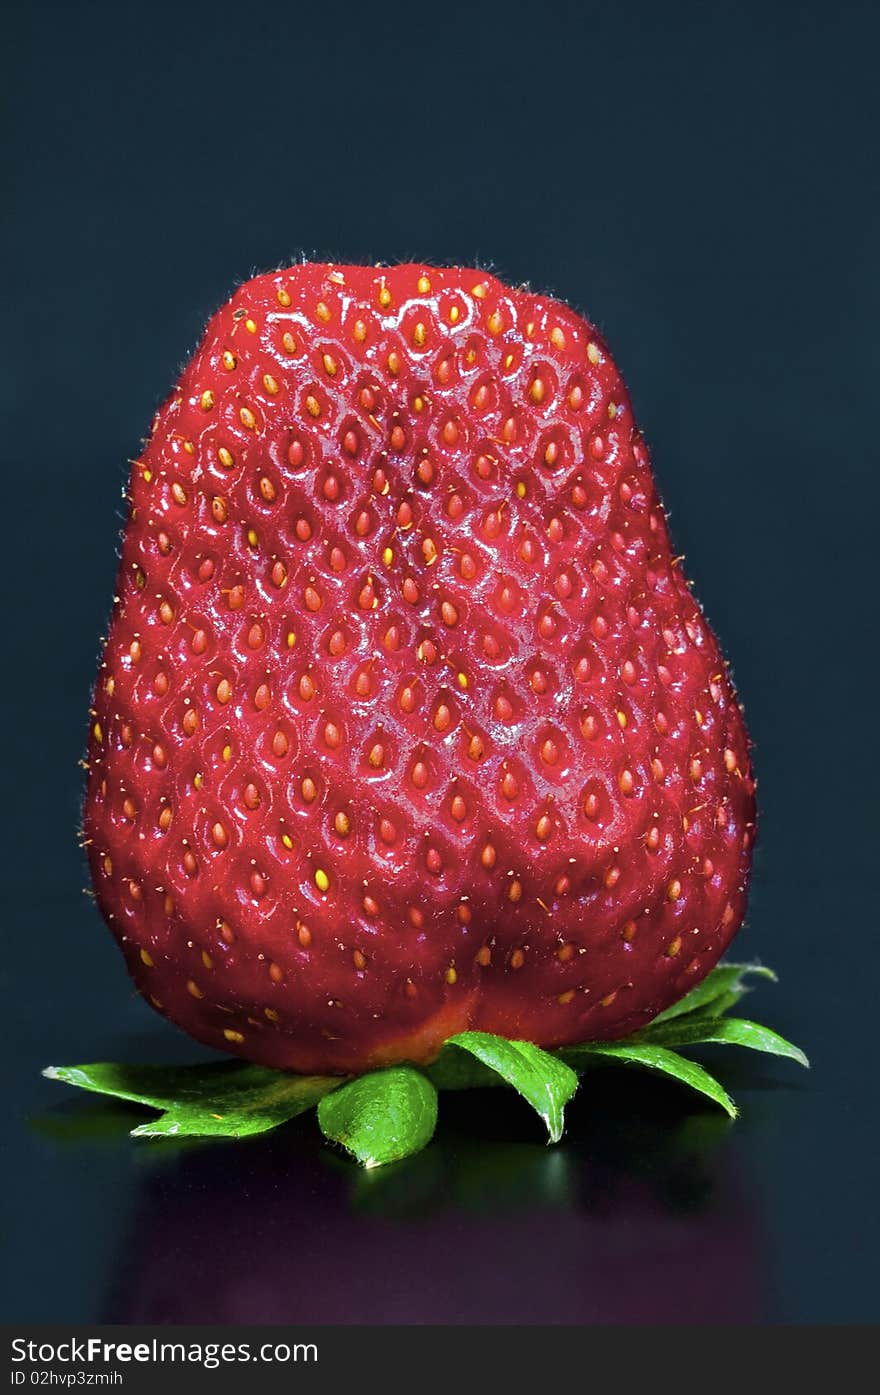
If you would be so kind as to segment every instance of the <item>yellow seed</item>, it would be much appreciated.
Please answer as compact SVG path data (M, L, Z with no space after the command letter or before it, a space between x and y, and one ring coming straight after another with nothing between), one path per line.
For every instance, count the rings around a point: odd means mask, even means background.
M516 486L516 491L517 497L521 499L526 496L527 489L525 484L523 481L519 481Z
M270 396L278 395L279 387L278 382L272 375L267 373L263 377L263 384L266 391Z
M384 308L390 306L392 299L391 293L387 287L383 284L379 292L378 297L379 304Z
M457 675L457 679L459 686L463 689L468 689L468 679L466 674L460 671Z
M234 463L234 459L230 451L224 446L219 448L218 453L218 458L222 466L226 469L231 469Z
M188 992L195 998L200 999L204 997L203 992L193 980L189 980L186 985Z
M228 762L231 758L232 752L231 746L228 744L224 746L222 753L222 758L224 762Z
M251 548L257 548L259 541L258 536L254 529L249 529L247 533L247 541Z
M450 966L447 970L445 975L446 981L450 986L455 984L457 980L457 974L454 967Z
M256 425L256 420L252 411L246 407L241 407L239 414L240 420L243 426L249 430L254 430Z
M552 824L548 815L544 814L538 820L535 829L536 837L541 841L548 841L552 828Z
M331 312L328 306L323 302L319 302L316 308L317 317L326 323L331 319Z
M324 893L328 891L330 883L328 875L324 870L319 868L315 871L314 880L316 885L319 890Z
M150 967L154 967L154 961L149 952L145 949L140 949L140 957L145 966Z
M392 548L387 545L383 551L382 559L385 565L389 565L392 563L394 554Z
M460 311L458 305L454 305L450 308L449 315L449 320L451 324L456 324L460 317Z
M222 363L224 368L228 371L233 371L237 365L237 361L236 356L228 349L222 353Z
M281 835L281 842L287 850L292 850L294 845L293 841L287 833Z
M223 1030L223 1037L229 1042L239 1044L244 1042L244 1037L242 1033L232 1029L227 1028Z
M252 334L256 332L257 328L256 322L252 318L248 318L245 322L245 327L248 332Z
M93 732L96 740L99 742L103 742L103 732L100 723L96 721L93 727Z
M200 406L203 411L209 411L214 405L214 394L209 390L205 390L201 396L200 401Z
M337 365L334 359L329 353L325 353L322 359L324 370L331 377L335 377L337 370Z
M597 345L592 341L587 344L587 357L592 364L598 364L600 357L600 353Z

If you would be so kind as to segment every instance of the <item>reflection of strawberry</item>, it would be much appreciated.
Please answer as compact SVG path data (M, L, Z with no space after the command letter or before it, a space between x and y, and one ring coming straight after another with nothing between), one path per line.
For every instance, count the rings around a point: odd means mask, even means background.
M115 1275L101 1320L112 1323L409 1324L481 1324L747 1324L766 1320L767 1274L760 1213L729 1149L715 1156L694 1133L707 1117L680 1124L667 1106L676 1098L631 1075L624 1083L621 1116L602 1107L609 1093L621 1100L620 1084L593 1077L588 1145L571 1138L559 1150L480 1136L487 1112L480 1091L461 1103L464 1133L440 1131L431 1147L398 1168L353 1174L343 1163L333 1169L308 1130L294 1128L263 1139L259 1147L216 1144L140 1170L136 1202L128 1208L130 1227L118 1242ZM493 1096L492 1125L519 1131L519 1112Z
M742 921L754 811L747 733L717 646L672 555L649 464L624 386L597 332L563 305L469 270L303 266L251 280L214 317L134 469L116 604L94 701L85 825L97 896L140 988L155 1006L202 1041L260 1062L307 1071L354 1071L395 1059L429 1060L444 1038L468 1025L549 1045L629 1033L696 983L715 962Z

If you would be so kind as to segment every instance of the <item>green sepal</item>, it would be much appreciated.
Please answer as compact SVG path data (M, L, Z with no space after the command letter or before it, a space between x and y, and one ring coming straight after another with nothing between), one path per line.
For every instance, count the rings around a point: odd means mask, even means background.
M343 1146L365 1167L371 1168L402 1159L420 1151L432 1138L437 1120L437 1092L435 1086L421 1071L409 1066L393 1066L355 1078L322 1098L318 1105L318 1123L326 1138Z
M721 1085L701 1066L664 1046L648 1044L634 1044L627 1040L614 1042L588 1043L561 1051L560 1055L575 1068L584 1069L594 1057L607 1058L641 1066L679 1081L717 1103L734 1119L737 1114L736 1106Z
M731 1044L791 1059L809 1069L809 1061L804 1052L770 1029L745 1019L715 1016L710 1013L695 1013L662 1022L656 1021L626 1040L630 1043L649 1043L670 1047L691 1046L703 1044Z
M513 1087L535 1109L546 1125L550 1142L558 1142L563 1133L565 1105L576 1091L578 1084L577 1074L557 1055L549 1053L531 1043L513 1040L484 1032L466 1031L448 1039L434 1068L442 1081L444 1070L455 1070L454 1061L450 1066L449 1053L464 1052L503 1082ZM487 1083L478 1078L476 1083ZM452 1088L463 1088L460 1083Z
M739 964L725 963L715 967L699 984L683 997L660 1013L652 1021L652 1026L695 1011L709 1010L716 1015L720 1015L736 1003L749 988L746 979L750 976L765 978L775 982L777 977L773 971L759 964Z
M340 1077L300 1076L254 1065L222 1062L185 1067L135 1066L108 1063L46 1068L44 1075L93 1092L135 1102L162 1111L159 1118L132 1130L132 1136L213 1137L244 1137L268 1131L315 1106L324 1095L340 1086Z

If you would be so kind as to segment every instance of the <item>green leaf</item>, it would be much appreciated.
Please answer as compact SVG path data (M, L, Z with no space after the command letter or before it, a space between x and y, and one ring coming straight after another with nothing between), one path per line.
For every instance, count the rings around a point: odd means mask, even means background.
M372 1168L410 1156L424 1147L433 1136L437 1115L437 1092L431 1081L415 1067L397 1065L355 1078L324 1097L318 1105L318 1120L321 1130L328 1139L341 1144L365 1167Z
M717 966L693 989L677 1002L656 1016L650 1026L695 1011L710 1008L715 1015L720 1015L736 1002L749 989L745 981L748 976L758 976L776 982L776 976L772 970L758 964L734 964L726 963Z
M211 1088L226 1088L229 1083L256 1076L258 1083L275 1072L237 1062L220 1061L181 1067L173 1066L131 1065L120 1063L101 1063L76 1066L48 1067L41 1073L47 1078L59 1080L90 1091L161 1108L180 1099L195 1097Z
M578 1083L577 1075L559 1058L528 1042L514 1041L484 1032L465 1031L448 1039L443 1054L451 1047L467 1053L515 1089L531 1104L545 1122L551 1142L558 1142L563 1133L565 1105L576 1091Z
M583 1068L591 1057L610 1058L639 1065L677 1080L716 1102L734 1119L737 1113L735 1105L719 1083L700 1065L663 1046L646 1043L638 1044L625 1039L620 1041L589 1043L566 1049L560 1053L573 1066Z
M672 1047L697 1045L705 1043L727 1043L792 1059L808 1068L809 1062L804 1052L770 1029L745 1019L714 1016L711 1012L694 1014L664 1022L652 1024L627 1040L634 1043L643 1042Z
M303 1077L253 1065L220 1062L186 1067L134 1066L107 1063L47 1068L43 1075L87 1090L138 1103L163 1111L158 1119L132 1130L133 1136L216 1137L242 1137L265 1132L305 1112L341 1083L339 1077Z

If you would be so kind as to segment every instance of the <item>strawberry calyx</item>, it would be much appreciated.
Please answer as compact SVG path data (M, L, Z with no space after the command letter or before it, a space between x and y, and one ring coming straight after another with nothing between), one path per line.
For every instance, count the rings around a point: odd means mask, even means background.
M435 1061L428 1066L394 1065L353 1077L300 1075L257 1065L227 1062L171 1067L104 1063L46 1068L44 1076L93 1092L140 1104L159 1111L159 1117L132 1129L132 1137L242 1137L266 1132L314 1108L324 1137L346 1150L362 1166L372 1168L411 1156L429 1143L436 1127L439 1091L504 1085L517 1091L543 1119L551 1144L563 1137L565 1109L577 1090L581 1076L591 1067L608 1060L642 1067L686 1085L736 1118L737 1108L721 1084L700 1064L676 1050L710 1044L736 1045L810 1065L803 1051L770 1029L729 1013L748 990L748 977L776 979L773 972L759 964L720 964L692 992L656 1016L646 1028L614 1041L591 1041L553 1051L491 1033L467 1031L448 1037Z

